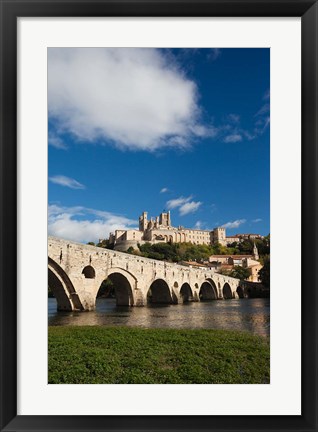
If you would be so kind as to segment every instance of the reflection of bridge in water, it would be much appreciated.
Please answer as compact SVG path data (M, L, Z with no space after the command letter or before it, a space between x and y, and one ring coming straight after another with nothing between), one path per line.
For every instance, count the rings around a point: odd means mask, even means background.
M237 279L221 275L209 269L197 269L185 267L177 264L154 260L106 249L76 243L53 237L48 237L48 284L56 297L59 310L91 310L95 309L96 296L103 281L108 279L113 283L114 287L117 305L134 306L145 306L148 302L155 303L181 303L189 301L205 301L241 297L242 290Z

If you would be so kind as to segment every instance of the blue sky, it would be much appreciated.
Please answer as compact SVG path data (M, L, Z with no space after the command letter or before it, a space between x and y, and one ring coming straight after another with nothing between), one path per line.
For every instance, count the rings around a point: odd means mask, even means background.
M48 95L49 117L48 133L49 151L49 234L81 242L93 241L108 237L109 232L119 228L137 228L139 215L145 210L151 217L170 209L173 225L191 228L212 229L217 226L226 226L228 235L239 233L258 233L266 235L270 232L269 220L270 128L269 123L270 49L83 49L49 48L48 53Z

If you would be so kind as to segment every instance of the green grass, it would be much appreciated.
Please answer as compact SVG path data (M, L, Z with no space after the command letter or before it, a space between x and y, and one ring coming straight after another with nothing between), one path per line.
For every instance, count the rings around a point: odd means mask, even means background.
M90 384L135 384L139 383L160 384L169 383L173 384L192 383L200 384L209 383L269 383L270 354L269 340L242 332L218 330L190 330L91 327L49 327L49 383Z

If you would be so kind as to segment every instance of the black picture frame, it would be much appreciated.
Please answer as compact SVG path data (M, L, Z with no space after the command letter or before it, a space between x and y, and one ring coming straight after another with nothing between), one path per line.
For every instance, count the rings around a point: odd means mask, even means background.
M317 327L317 219L317 149L318 95L317 91L318 63L318 1L308 0L151 0L146 1L96 0L43 0L39 1L25 0L0 0L1 14L1 107L1 134L0 159L1 163L0 182L1 186L0 267L1 346L0 421L1 431L140 431L212 430L217 431L317 431L317 393L317 354L318 350ZM90 416L17 416L17 174L17 17L62 17L124 16L133 17L194 17L203 16L226 17L301 17L302 81L302 159L301 163L302 173L302 228L301 294L302 308L302 413L298 416Z

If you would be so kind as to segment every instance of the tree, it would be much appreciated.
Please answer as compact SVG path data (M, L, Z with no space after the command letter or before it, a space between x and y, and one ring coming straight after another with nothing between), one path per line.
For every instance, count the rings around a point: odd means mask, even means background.
M234 267L230 273L229 272L229 276L242 280L245 280L249 278L250 274L250 273L249 269L244 267L238 266L234 266Z
M268 257L265 261L264 259L264 264L263 268L259 271L259 278L262 283L265 287L270 287L270 258Z
M113 249L114 248L114 244L110 244L108 239L103 239L99 241L96 245L98 247L110 249Z
M261 239L256 239L255 241L256 247L257 245L258 251L260 256L267 255L270 253L270 237L269 235Z
M254 240L249 239L239 243L233 242L229 248L220 244L211 245L203 244L194 244L190 242L177 243L165 242L152 243L148 242L141 244L137 243L138 249L132 250L131 246L126 252L135 255L171 262L190 261L203 262L208 260L211 255L230 255L245 254L252 255L253 252ZM265 260L270 251L269 236L268 236L263 239L255 239L255 242L258 248L261 262ZM111 249L115 245L109 245L106 239L101 242L97 246L105 247Z
M243 242L239 243L238 248L241 254L246 254L251 255L253 251L254 242L252 240L248 239L249 240L244 240Z
M95 246L95 243L90 241L90 242L87 243L87 245Z
M105 279L101 284L99 289L97 295L98 298L102 297L106 297L113 296L114 286L111 280L109 279Z
M222 245L218 243L217 244L213 246L213 254L222 255L226 255L230 253L228 253L228 249L227 247Z

